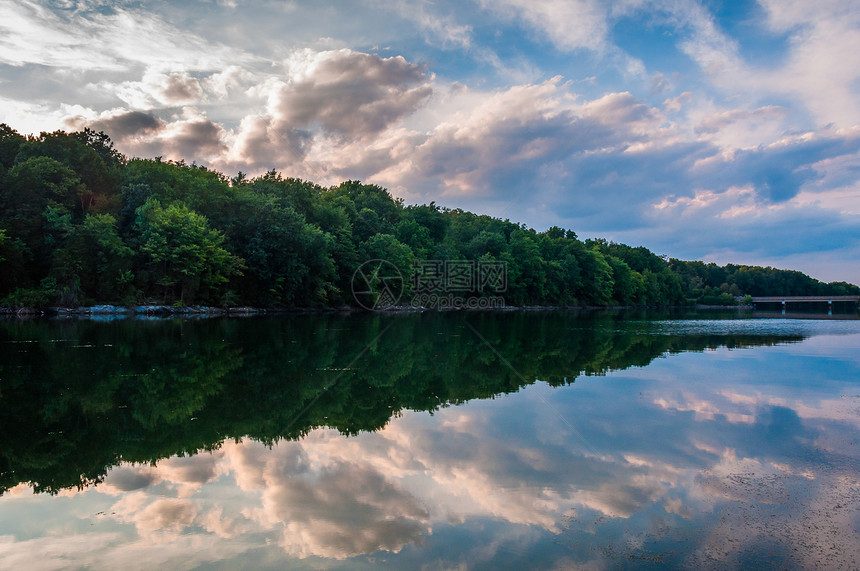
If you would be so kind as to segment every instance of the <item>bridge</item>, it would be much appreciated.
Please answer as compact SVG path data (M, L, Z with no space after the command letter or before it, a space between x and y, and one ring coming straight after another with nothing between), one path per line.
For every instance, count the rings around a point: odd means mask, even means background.
M826 302L830 304L834 302L860 302L860 296L752 296L753 303L779 303L783 304L787 303L806 302Z
M826 302L828 305L828 315L832 315L832 309L833 303L852 303L856 306L860 301L860 296L753 296L752 299L754 310L757 304L762 303L777 303L782 305L782 314L786 314L786 304L791 303L822 303Z

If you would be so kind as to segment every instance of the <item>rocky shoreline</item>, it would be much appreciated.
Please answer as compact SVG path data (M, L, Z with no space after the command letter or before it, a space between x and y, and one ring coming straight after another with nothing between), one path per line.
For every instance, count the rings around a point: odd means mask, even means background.
M73 318L99 320L134 319L192 318L231 317L312 313L348 313L369 311L358 307L345 305L337 307L303 308L285 307L263 308L246 306L225 308L221 307L196 305L190 306L159 305L153 304L130 306L103 304L91 306L81 306L76 308L58 307L35 308L31 307L18 308L0 307L0 317L25 318ZM379 313L408 313L432 311L503 311L510 312L515 311L602 310L618 310L635 308L640 306L508 306L500 308L486 309L454 308L438 309L408 306L393 306L378 310ZM752 306L716 306L697 305L693 306L671 306L700 309L752 309Z
M335 307L307 308L282 307L262 308L245 306L228 308L196 305L192 306L150 305L127 306L103 304L92 306L83 306L75 308L59 307L34 308L30 307L18 308L0 307L0 318L74 318L106 321L120 319L136 319L140 320L174 318L190 319L220 317L246 317L268 315L323 313L342 313L369 312L365 309L346 305ZM584 310L629 309L634 306L593 307L589 306L506 306L501 308L485 309L450 308L444 309L408 306L392 306L375 312L384 314L405 313L420 313L430 311L450 312L455 311L502 311L506 312L527 311L533 312L567 310Z
M151 305L126 306L103 304L92 306L83 306L75 308L59 307L36 308L28 307L16 309L4 307L0 308L0 314L9 316L22 317L88 317L94 319L140 318L160 318L177 316L186 317L201 317L261 315L271 312L273 310L253 307L238 307L224 308L198 305L192 306Z

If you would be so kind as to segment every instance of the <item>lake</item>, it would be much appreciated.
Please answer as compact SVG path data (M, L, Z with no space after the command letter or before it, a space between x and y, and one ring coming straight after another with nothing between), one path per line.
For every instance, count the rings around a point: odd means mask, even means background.
M751 312L507 312L322 315L205 319L0 321L0 569L303 568L314 569L733 568L857 568L860 552L860 326L856 314L840 319L759 318Z

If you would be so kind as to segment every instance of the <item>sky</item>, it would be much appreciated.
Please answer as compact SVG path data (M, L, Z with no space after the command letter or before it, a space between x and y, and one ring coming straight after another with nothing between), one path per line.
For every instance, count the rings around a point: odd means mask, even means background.
M365 0L328 2L204 1L0 0L0 120L23 134L88 127L108 133L119 150L129 156L193 161L233 176L240 171L252 176L271 170L328 186L349 179L381 185L408 204L435 203L523 223L540 231L555 225L575 230L580 238L602 237L678 258L798 269L823 280L860 282L860 0L662 1L634 0Z

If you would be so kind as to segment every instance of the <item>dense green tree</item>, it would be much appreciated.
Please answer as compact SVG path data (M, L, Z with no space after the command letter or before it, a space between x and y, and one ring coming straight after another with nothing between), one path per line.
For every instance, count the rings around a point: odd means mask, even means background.
M0 123L0 164L5 170L13 166L21 145L27 140L5 123Z
M189 165L182 161L166 161L156 158L155 160L137 159L129 161L122 172L122 184L126 191L139 195L146 192L146 197L158 198L164 205L179 201L196 212L205 216L214 227L223 230L233 219L232 203L238 190L230 186L229 181L223 174L194 164Z
M417 258L422 259L428 259L431 255L434 245L432 237L429 230L413 219L403 219L394 227L394 234L399 241L409 246Z
M394 236L387 234L376 234L360 244L358 252L359 258L363 261L374 260L385 260L395 265L408 283L411 274L415 258L414 254L409 246L401 242Z
M5 229L0 229L0 299L16 287L21 285L27 283L27 275L26 258L27 248L19 239L8 236Z
M450 222L444 211L437 206L434 201L427 205L418 205L405 207L404 216L413 220L427 229L434 243L438 243L443 240L447 232Z
M629 305L642 303L644 297L642 289L643 281L640 274L631 269L629 265L624 261L610 254L605 258L612 271L613 281L613 286L612 299L615 304L622 305Z
M208 299L229 280L231 276L239 274L243 260L224 249L225 236L211 227L207 219L181 203L174 203L163 207L157 199L151 198L138 209L137 228L140 238L140 253L144 260L145 267L148 271L148 279L164 288L165 297L177 297L181 302L192 303L198 297Z
M86 216L82 223L73 227L62 248L56 250L52 273L69 297L63 305L76 305L80 299L120 301L127 293L134 278L132 270L132 250L122 240L119 235L115 218L109 214L91 214Z
M77 193L78 206L73 209L80 215L93 210L97 212L115 211L119 207L118 198L118 188L120 168L123 161L122 156L114 150L112 144L105 134L86 130L75 133L69 133L58 131L51 133L43 133L38 137L30 138L20 145L18 154L15 159L18 164L34 157L51 157L76 173L81 185Z
M596 246L590 249L583 248L580 252L577 260L582 272L583 278L577 292L577 298L588 305L607 305L611 302L614 285L611 267L604 256Z
M491 232L486 230L482 230L472 238L463 248L463 252L466 257L476 259L487 254L497 257L503 252L507 245L506 240L503 234L499 232Z
M10 238L18 240L23 246L29 261L29 284L46 275L51 263L52 251L65 236L71 221L77 205L82 186L75 172L50 157L33 157L13 166L6 175L7 183L0 198L0 228L4 228Z
M399 221L403 205L402 199L394 199L388 191L376 185L363 184L359 181L351 180L342 183L336 187L332 188L330 192L337 196L347 196L355 205L355 211L359 214L364 208L375 212L381 222L392 225Z
M507 253L501 258L507 260L509 276L508 291L513 304L546 303L545 294L546 279L545 262L541 257L539 247L533 238L534 232L518 229L512 232Z
M288 204L279 204L276 199L265 195L253 195L238 201L237 222L229 229L231 241L239 255L245 260L246 269L236 283L244 298L268 305L317 305L329 303L335 275L335 264L330 254L333 238L308 222Z

